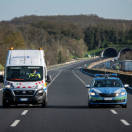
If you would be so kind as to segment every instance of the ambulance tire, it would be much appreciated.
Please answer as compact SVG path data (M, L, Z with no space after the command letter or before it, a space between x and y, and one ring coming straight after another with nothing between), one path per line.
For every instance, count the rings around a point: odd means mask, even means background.
M3 108L9 108L10 105L8 101L7 103L7 100L3 99L2 102Z
M46 107L46 99L44 99L41 105L42 108Z
M89 103L88 106L88 108L93 108L94 106L94 105Z

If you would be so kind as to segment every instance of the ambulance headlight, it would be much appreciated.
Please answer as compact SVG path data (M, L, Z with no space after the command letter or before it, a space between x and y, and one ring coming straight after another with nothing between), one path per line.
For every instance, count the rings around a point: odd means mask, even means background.
M39 90L38 92L39 94L43 93L43 90Z

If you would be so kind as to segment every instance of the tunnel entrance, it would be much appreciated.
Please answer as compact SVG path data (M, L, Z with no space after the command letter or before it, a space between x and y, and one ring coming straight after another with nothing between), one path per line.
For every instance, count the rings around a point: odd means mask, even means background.
M103 53L103 57L106 58L117 57L118 55L118 53L116 49L112 48L108 48L104 50Z
M121 50L120 51L118 55L119 60L132 60L132 49L130 48L125 48Z

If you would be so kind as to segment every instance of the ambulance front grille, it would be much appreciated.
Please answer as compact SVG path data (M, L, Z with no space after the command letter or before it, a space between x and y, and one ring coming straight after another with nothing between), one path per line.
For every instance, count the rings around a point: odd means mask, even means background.
M17 96L33 96L35 91L33 90L14 90L14 94Z

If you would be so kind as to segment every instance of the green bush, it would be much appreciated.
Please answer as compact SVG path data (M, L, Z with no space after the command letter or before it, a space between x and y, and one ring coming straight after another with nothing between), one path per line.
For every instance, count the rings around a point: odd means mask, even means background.
M98 48L100 49L91 50L87 52L87 56L90 56L88 55L92 56L96 55L96 56L100 55L100 53L105 49L103 48Z
M4 70L4 68L0 63L0 71Z

